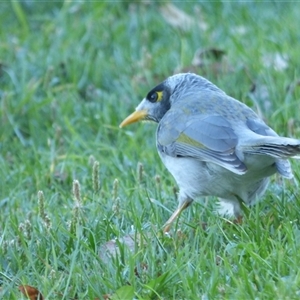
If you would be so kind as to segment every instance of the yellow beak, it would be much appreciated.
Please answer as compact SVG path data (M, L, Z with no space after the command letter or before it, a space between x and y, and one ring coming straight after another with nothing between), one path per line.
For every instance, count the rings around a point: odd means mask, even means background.
M121 128L138 121L144 119L145 116L147 116L147 111L145 110L138 110L140 111L136 111L131 114L126 118L125 118L119 126Z

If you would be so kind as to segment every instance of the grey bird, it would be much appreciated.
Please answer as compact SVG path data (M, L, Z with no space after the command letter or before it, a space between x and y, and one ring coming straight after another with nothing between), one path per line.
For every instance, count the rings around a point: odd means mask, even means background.
M229 96L215 85L203 77L190 73L182 73L170 77L152 89L137 107L135 111L124 120L119 127L123 127L139 120L150 120L158 123L156 135L156 143L158 152L165 166L173 176L179 186L178 207L164 226L164 232L169 231L172 223L182 211L192 203L195 198L202 196L215 196L219 198L222 214L232 214L239 219L241 215L241 201L250 206L265 193L267 188L270 176L277 173L289 179L293 177L290 163L287 159L292 157L300 159L300 140L280 136L272 129L249 107L237 100Z

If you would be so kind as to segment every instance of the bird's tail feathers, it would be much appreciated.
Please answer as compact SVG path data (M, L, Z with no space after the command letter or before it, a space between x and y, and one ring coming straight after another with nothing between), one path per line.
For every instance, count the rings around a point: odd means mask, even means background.
M300 159L300 140L289 138L281 137L277 137L265 136L255 140L255 144L245 145L242 146L244 153L256 154L261 155L267 155L271 156L275 158L283 159L290 158Z

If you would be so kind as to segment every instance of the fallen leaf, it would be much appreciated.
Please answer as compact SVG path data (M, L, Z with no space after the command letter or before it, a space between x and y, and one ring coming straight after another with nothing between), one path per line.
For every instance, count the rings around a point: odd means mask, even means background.
M136 246L139 246L145 244L145 240L140 237L142 236L138 234L134 235L135 234L131 235L127 235L123 237L116 239L111 240L107 242L100 247L100 251L99 255L100 259L104 262L108 262L108 260L112 257L114 257L120 254L119 245L121 245L125 246L128 250L132 252L135 250Z
M33 300L43 300L44 298L40 292L39 291L39 290L31 286L27 285L22 285L17 288L24 294L24 295L28 297L28 299Z

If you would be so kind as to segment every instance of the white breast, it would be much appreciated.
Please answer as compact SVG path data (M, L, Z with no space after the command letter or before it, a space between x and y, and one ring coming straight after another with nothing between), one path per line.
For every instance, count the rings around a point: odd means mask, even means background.
M262 175L266 172L259 172L256 170L251 170L244 175L238 175L218 165L197 160L192 158L178 157L173 157L166 155L163 153L159 153L162 160L166 167L173 176L177 183L180 189L179 196L179 203L187 198L194 199L197 197L206 196L214 196L219 197L222 202L222 198L225 202L237 207L232 210L238 215L239 203L237 196L243 200L247 204L251 204L264 193L267 187L269 180ZM268 172L268 176L276 172L276 168L272 166L272 170Z

